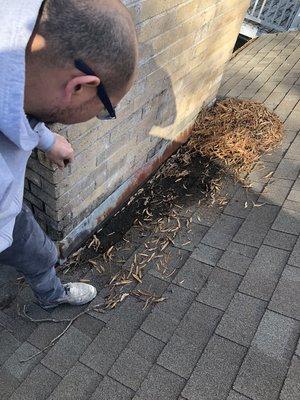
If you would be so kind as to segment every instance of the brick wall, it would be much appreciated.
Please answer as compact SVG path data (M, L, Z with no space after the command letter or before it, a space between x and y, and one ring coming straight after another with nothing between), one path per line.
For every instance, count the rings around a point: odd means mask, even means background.
M169 145L178 139L183 132L187 132L201 108L215 99L220 84L225 62L229 59L245 13L249 4L248 0L127 0L123 2L128 6L136 23L140 46L139 76L132 90L120 104L116 121L101 122L93 120L83 124L68 126L54 125L52 129L68 138L76 152L75 162L62 172L49 164L41 152L34 153L28 164L25 192L25 198L31 205L36 217L48 234L55 240L66 242L68 247L74 242L79 241L96 226L96 222L117 202L118 193L127 193L134 176L157 159Z

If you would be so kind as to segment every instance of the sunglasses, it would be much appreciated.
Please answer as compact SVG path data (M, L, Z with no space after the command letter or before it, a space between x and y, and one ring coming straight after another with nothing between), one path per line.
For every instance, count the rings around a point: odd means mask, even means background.
M116 117L116 113L114 108L108 96L104 86L102 82L101 81L99 85L97 88L97 94L100 100L104 106L105 107L100 114L97 115L97 118L101 120L106 120L115 119ZM81 59L77 59L76 61L75 59L75 67L82 72L87 75L97 76L93 71L93 70L88 67Z

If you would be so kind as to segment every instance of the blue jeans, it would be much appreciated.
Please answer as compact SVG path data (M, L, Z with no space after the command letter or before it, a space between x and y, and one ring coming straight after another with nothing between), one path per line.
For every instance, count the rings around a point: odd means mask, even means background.
M58 258L58 253L55 245L46 235L38 224L29 208L24 204L21 213L17 216L13 234L13 245L0 254L0 264L4 264L0 268L5 268L5 265L13 266L17 271L25 277L25 279L32 289L37 299L43 303L51 303L63 295L64 289L60 280L56 274L55 268Z

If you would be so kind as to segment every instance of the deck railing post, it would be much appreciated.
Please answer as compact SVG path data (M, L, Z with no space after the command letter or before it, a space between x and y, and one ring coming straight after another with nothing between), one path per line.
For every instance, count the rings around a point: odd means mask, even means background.
M259 0L256 0L251 12L251 15L254 15L256 9L259 2Z
M261 16L265 7L267 0L264 0L262 4L258 15L258 19L261 19Z

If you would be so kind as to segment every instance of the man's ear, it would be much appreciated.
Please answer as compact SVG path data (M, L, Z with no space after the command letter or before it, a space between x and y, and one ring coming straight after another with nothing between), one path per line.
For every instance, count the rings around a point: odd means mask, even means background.
M72 97L73 96L82 94L85 88L88 87L98 87L100 83L100 79L98 77L90 75L85 75L81 76L80 76L70 79L65 87L64 99L66 104L70 104Z

